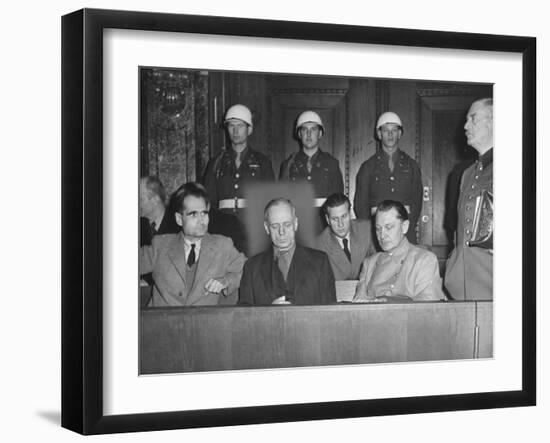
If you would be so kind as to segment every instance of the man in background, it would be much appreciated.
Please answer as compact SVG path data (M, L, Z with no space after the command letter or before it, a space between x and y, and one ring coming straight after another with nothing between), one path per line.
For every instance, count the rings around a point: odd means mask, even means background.
M335 193L328 197L323 207L327 224L328 225L317 239L317 248L327 254L336 280L358 280L360 268L365 258L375 253L375 249L372 234L371 224L369 220L351 219L351 204L347 196L342 193Z
M141 177L139 183L139 204L140 226L140 246L146 245L150 245L153 237L158 234L178 233L180 229L177 225L174 214L166 208L166 195L164 187L162 183L157 177L151 176Z
M295 136L300 144L300 150L292 155L283 162L281 166L280 179L294 182L301 181L310 183L313 189L314 197L314 204L315 208L321 208L328 196L337 192L344 192L343 179L338 160L328 153L321 150L319 144L325 133L325 128L320 116L316 112L308 110L298 116L295 128ZM319 210L318 215L315 219L314 234L318 235L324 227L323 212Z
M400 118L395 112L385 112L379 116L376 126L376 132L381 144L381 149L362 164L356 177L356 190L354 200L354 209L357 217L363 219L371 219L379 203L387 199L399 201L404 205L408 213L410 227L407 237L412 244L416 243L416 226L422 207L422 182L420 169L416 161L400 149L399 143L403 133L403 126Z
M245 214L246 208L245 187L259 182L274 181L274 175L271 162L266 155L252 148L248 140L253 131L253 125L252 114L249 108L241 104L237 104L230 107L225 114L224 125L230 144L230 148L224 148L221 153L210 161L204 174L204 184L210 196L213 207L211 225L210 229L212 233L218 233L231 237L238 250L248 253L248 240L245 228Z

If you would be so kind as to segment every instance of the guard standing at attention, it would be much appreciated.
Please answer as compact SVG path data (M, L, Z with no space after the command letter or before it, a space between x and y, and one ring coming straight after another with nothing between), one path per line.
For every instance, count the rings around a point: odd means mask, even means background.
M357 218L371 219L379 203L385 200L399 201L404 205L408 213L410 224L410 228L407 233L407 238L411 243L416 244L416 226L422 207L422 185L421 172L417 162L399 148L399 141L403 133L403 126L400 118L395 112L386 112L380 115L376 125L377 133L382 148L362 164L356 177L356 190L354 200L354 208Z
M224 124L230 143L230 149L224 148L221 153L212 159L207 166L204 177L204 184L210 196L213 210L211 223L209 231L231 237L237 249L247 254L247 237L244 222L246 203L244 196L245 187L253 183L263 181L274 181L274 175L271 162L267 156L262 153L252 149L247 139L253 132L252 114L249 108L241 104L237 104L230 107L225 113Z
M280 175L281 180L298 181L304 180L312 184L315 199L314 206L320 209L328 196L335 193L342 193L344 189L343 179L338 160L328 153L323 151L319 148L319 143L325 132L323 122L317 113L309 110L300 114L296 122L295 135L301 146L300 151L293 154L282 163ZM319 235L324 227L324 218L319 211L319 217L316 217L315 235Z

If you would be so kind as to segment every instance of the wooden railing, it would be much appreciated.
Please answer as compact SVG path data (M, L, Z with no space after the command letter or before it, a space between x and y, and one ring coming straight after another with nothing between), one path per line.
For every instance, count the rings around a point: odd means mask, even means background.
M140 312L140 374L315 366L457 359L490 358L493 352L493 306L491 301L473 302L423 302L399 304L342 304L322 306L223 307L165 308L145 309Z

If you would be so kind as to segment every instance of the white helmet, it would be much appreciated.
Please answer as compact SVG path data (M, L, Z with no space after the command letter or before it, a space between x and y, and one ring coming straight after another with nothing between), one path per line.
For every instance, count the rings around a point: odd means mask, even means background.
M325 129L322 121L320 117L316 112L312 111L306 111L301 113L298 118L296 122L296 126L295 131L297 132L302 125L306 123L315 123L320 126L324 134Z
M224 123L226 123L232 119L238 119L248 124L251 128L253 127L252 120L252 116L251 112L248 107L241 104L237 104L230 107L227 111L225 115Z
M381 114L377 122L376 128L378 131L382 125L389 123L398 125L402 130L402 124L401 120L397 114L393 112L386 112L382 114Z

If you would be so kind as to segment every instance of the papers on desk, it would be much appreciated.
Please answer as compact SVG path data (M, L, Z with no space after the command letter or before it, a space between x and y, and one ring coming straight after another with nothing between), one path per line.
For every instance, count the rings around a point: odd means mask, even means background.
M358 280L343 280L335 282L337 302L351 302L355 294L356 287L358 283Z

